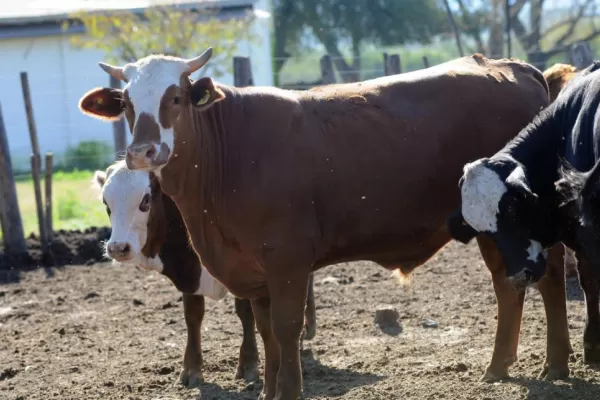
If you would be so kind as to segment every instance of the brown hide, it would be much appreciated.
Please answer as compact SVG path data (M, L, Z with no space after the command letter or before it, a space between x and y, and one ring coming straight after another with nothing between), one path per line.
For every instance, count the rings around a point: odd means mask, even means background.
M480 55L458 59L424 70L356 83L326 86L312 91L298 92L256 87L240 89L218 84L226 98L201 112L186 107L176 124L174 156L161 171L162 189L174 199L184 218L193 244L207 269L237 296L249 298L267 296L267 277L290 273L298 268L315 270L326 265L352 260L370 260L407 273L427 260L449 241L445 218L461 204L458 183L464 163L493 154L520 131L548 102L548 88L542 73L528 64L513 60L489 60Z
M577 67L567 64L557 63L552 66L544 71L543 74L549 86L550 102L553 102L564 87L577 73Z

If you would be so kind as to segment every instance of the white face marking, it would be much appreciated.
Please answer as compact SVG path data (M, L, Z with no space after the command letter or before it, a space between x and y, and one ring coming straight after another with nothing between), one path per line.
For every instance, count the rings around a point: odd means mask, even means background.
M547 257L547 250L543 248L543 247L540 242L534 240L530 240L530 245L527 250L528 254L528 255L527 259L531 261L536 262L538 258L538 257L541 253L543 257L545 260Z
M461 189L462 201L462 214L466 222L478 232L484 232L495 233L497 230L497 215L499 211L499 204L502 197L507 190L505 183L501 180L498 174L484 165L480 159L464 166L464 181Z
M152 115L159 126L161 141L165 143L170 149L169 159L174 149L174 132L173 128L165 129L160 126L159 119L159 115L160 101L167 88L173 85L179 85L182 74L188 70L188 66L183 59L155 55L143 58L132 64L127 64L124 68L124 74L129 81L123 89L128 91L129 97L134 107L135 113L135 118L134 127L137 122L141 113L146 113ZM160 144L156 144L157 155L160 151Z
M201 273L200 284L198 290L193 294L199 295L203 295L217 301L222 299L228 292L226 288L216 279L207 271L205 267L202 267Z
M140 253L147 240L147 227L149 212L143 212L138 209L144 195L151 193L149 173L143 171L129 170L123 162L119 162L102 187L102 196L106 202L111 212L110 218L112 230L107 246L116 243L128 243L131 249L132 259L125 261L130 263L154 265L153 269L162 269L162 263L158 264L154 261L149 263L144 261L145 257Z

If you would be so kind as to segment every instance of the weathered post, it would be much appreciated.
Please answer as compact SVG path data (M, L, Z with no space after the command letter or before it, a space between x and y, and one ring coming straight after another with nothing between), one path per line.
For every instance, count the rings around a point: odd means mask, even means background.
M39 229L41 247L44 254L48 254L48 245L46 227L46 221L44 215L40 180L41 170L41 158L36 126L33 113L30 91L27 72L21 72L20 75L23 95L28 125L32 147L31 164L35 195Z
M124 156L127 143L127 138L125 122L124 118L119 119L119 120L112 123L113 128L113 132L114 146L116 159ZM110 77L110 87L117 89L121 88L121 81L111 76Z
M336 82L336 81L332 58L328 55L324 55L320 60L320 67L321 71L322 83L324 85L332 84Z
M401 73L401 69L400 56L396 54L389 55L386 53L384 53L384 73L387 77L387 75L392 75Z
M53 164L53 155L50 151L45 154L45 218L47 233L47 237L48 243L51 243L53 239L52 203L52 186Z
M587 67L594 62L594 55L592 50L588 42L584 41L580 41L572 45L570 50L572 63L579 70L583 69Z
M428 68L430 66L429 61L427 56L424 56L422 57L425 68Z
M246 57L233 57L234 79L234 86L239 87L254 86L254 85L251 67L250 58Z
M5 252L15 254L23 254L27 253L27 249L21 217L18 205L18 201L11 160L10 150L8 144L8 140L3 118L1 107L0 108L0 221L3 237Z

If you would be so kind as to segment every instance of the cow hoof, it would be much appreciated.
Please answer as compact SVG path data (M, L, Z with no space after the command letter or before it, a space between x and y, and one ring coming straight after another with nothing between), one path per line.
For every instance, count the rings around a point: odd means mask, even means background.
M313 339L316 335L316 323L312 322L314 323L306 323L305 325L303 339L308 341Z
M584 363L589 364L596 364L600 363L600 344L598 344L584 343L584 354L583 359Z
M508 371L508 370L501 372L493 372L489 367L480 379L480 382L488 383L492 383L497 382L511 378L510 377Z
M259 377L259 372L258 367L256 363L250 363L247 365L238 365L237 371L235 375L235 379L243 379L246 381L251 382L258 381Z
M543 369L538 376L538 379L548 381L562 380L566 380L569 376L570 372L568 367L555 367L546 365Z
M183 369L180 374L179 378L181 383L188 388L198 387L204 380L202 372L198 371L192 371Z

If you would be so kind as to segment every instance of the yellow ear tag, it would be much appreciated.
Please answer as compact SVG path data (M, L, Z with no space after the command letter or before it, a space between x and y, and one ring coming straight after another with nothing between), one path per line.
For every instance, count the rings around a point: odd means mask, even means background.
M197 102L197 105L202 105L207 103L210 97L210 92L207 88L205 91L205 95Z
M96 103L99 105L102 105L103 103L103 98L100 97L96 99Z

